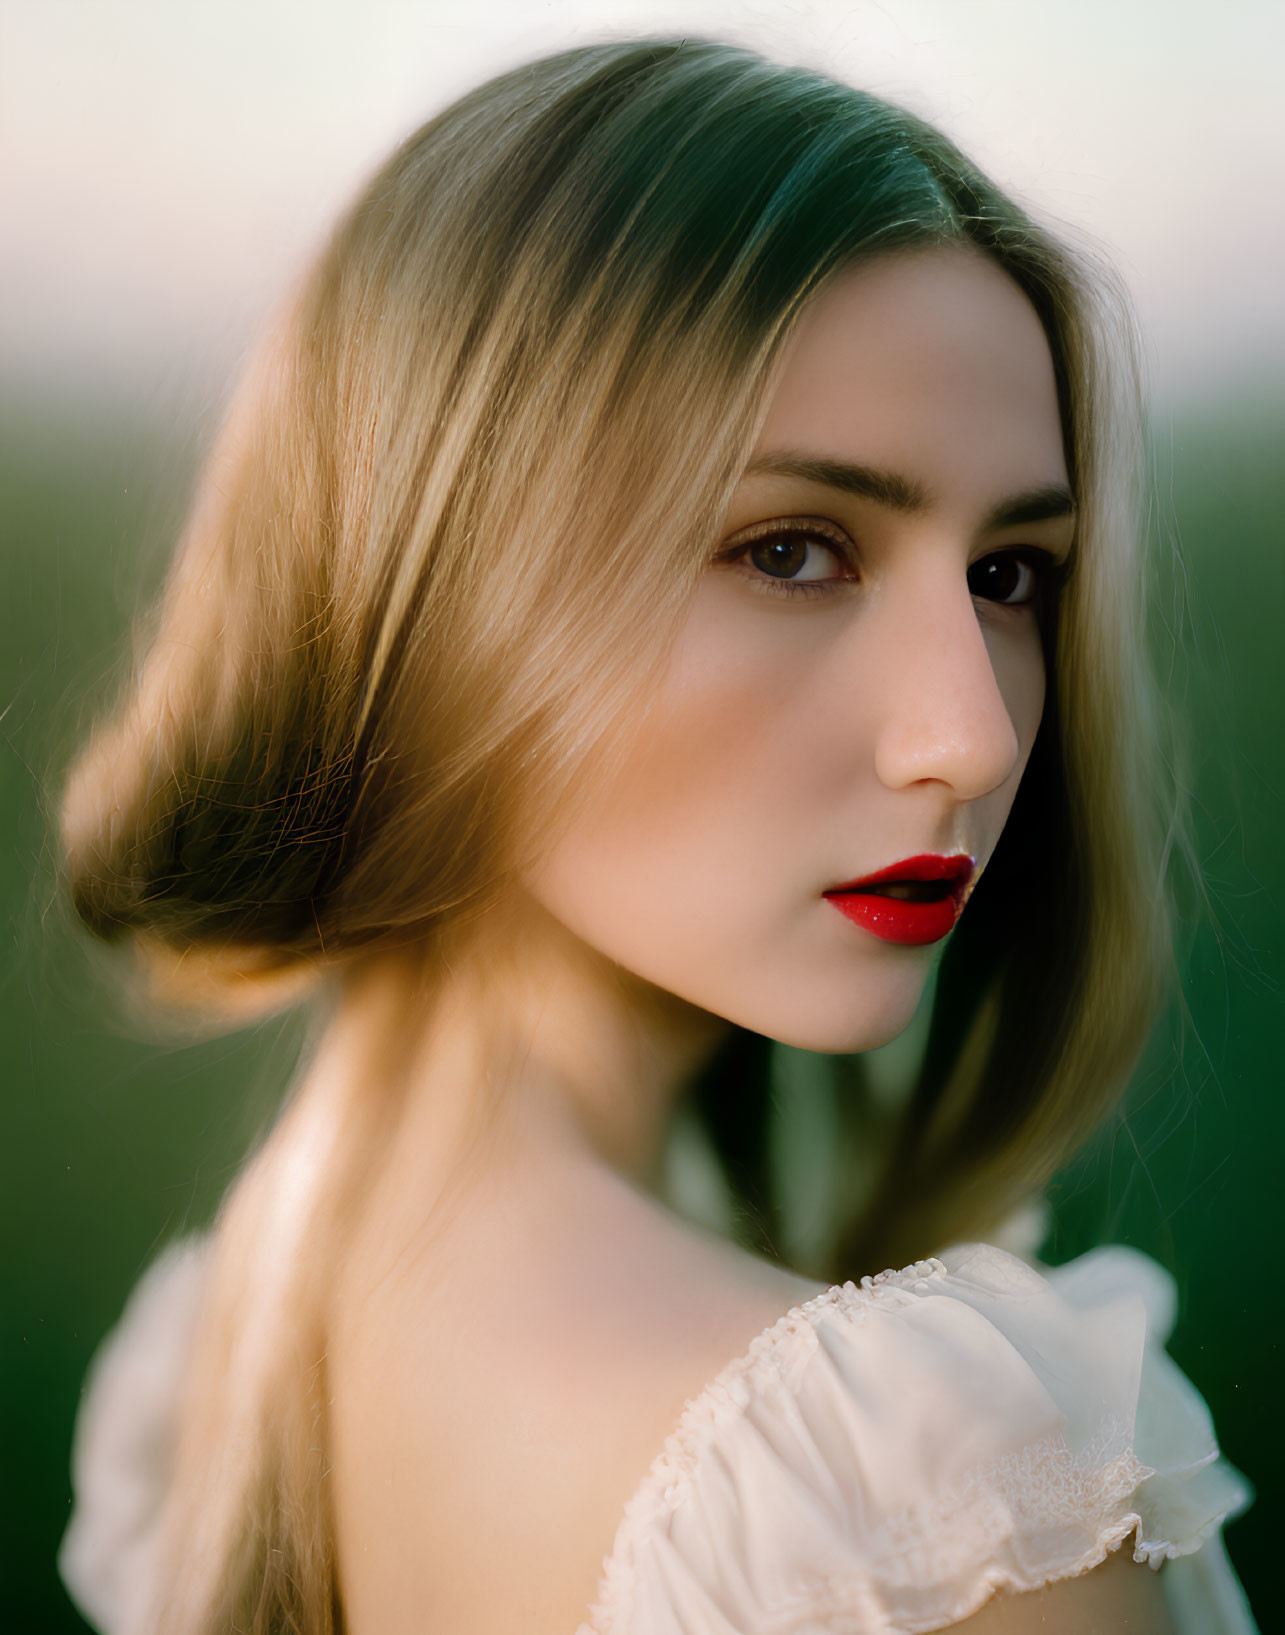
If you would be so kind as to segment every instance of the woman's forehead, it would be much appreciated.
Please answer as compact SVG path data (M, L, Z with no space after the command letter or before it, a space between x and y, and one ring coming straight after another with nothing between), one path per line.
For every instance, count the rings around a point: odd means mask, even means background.
M774 380L754 457L761 464L788 452L897 474L910 495L973 497L990 504L996 494L1067 486L1056 378L1044 328L1025 294L997 264L970 248L951 246L886 255L836 275L800 316Z

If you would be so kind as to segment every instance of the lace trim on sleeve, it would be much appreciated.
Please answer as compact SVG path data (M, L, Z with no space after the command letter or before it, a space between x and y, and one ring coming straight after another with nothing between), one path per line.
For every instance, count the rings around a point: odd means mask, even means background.
M1069 1301L1032 1267L984 1244L829 1289L785 1313L692 1400L627 1505L582 1635L820 1635L920 1635L969 1617L999 1590L1023 1592L1088 1571L1131 1540L1133 1559L1151 1566L1198 1551L1251 1496L1247 1483L1220 1458L1202 1400L1147 1332L1163 1272L1108 1253L1083 1272ZM928 1391L921 1416L904 1391ZM1250 1635L1253 1620L1213 1630Z

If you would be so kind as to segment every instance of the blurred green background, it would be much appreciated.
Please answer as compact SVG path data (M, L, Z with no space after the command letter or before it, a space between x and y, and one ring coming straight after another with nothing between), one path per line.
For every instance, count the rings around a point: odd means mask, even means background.
M0 410L0 506L3 577L0 703L0 883L7 923L0 986L6 1062L4 1295L5 1541L14 1559L0 1589L0 1629L31 1635L84 1629L55 1578L54 1553L69 1511L69 1435L86 1365L141 1270L163 1242L208 1220L257 1122L284 1081L294 1042L289 1022L199 1044L143 1042L57 896L47 813L59 766L121 666L138 593L156 585L206 428L200 422L151 424L117 402L49 399ZM1281 792L1285 687L1285 483L1280 462L1285 396L1247 389L1156 428L1154 529L1161 561L1153 600L1156 648L1171 698L1187 714L1197 836L1213 912L1187 929L1185 1007L1168 1017L1139 1073L1126 1120L1105 1133L1053 1187L1054 1222L1045 1257L1058 1261L1104 1239L1137 1244L1177 1272L1183 1315L1171 1349L1209 1399L1226 1453L1258 1484L1258 1504L1229 1531L1229 1545L1266 1630L1280 1597L1267 1575L1282 1510L1282 1427L1276 1408L1285 1321L1267 1263L1277 1241L1284 1114L1279 1040L1285 957L1285 797Z

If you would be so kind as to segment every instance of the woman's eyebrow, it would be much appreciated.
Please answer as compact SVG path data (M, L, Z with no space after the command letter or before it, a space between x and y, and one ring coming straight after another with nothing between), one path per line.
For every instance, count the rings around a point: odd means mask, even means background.
M1062 484L1048 484L1027 491L1000 502L988 513L983 527L987 530L1030 524L1074 515L1076 508L1074 498L1069 488Z
M757 456L746 468L746 474L765 473L795 478L816 483L880 503L902 512L915 512L928 508L929 494L922 485L895 472L881 468L787 451Z
M746 468L746 474L772 474L813 482L876 502L907 514L927 510L933 497L923 484L889 469L782 450L756 457ZM991 508L984 521L984 531L1022 525L1074 515L1076 502L1069 488L1062 483L1044 484L1006 498Z

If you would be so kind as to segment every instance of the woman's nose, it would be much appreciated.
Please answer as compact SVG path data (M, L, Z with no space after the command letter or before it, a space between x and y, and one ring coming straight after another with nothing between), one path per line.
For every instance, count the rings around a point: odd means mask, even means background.
M1009 705L1004 697L972 597L963 590L926 615L921 604L916 618L897 621L887 646L875 757L876 774L887 788L903 788L922 781L946 785L958 800L975 800L1004 784L1017 767L1022 748ZM1027 678L1043 692L1042 661L1038 673Z

